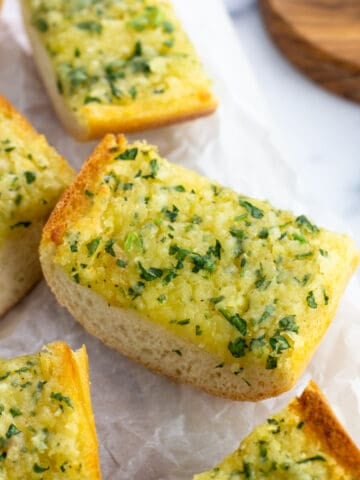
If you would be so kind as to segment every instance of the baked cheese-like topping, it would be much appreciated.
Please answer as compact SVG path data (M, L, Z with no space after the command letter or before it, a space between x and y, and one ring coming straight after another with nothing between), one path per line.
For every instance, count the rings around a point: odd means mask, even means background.
M56 73L58 90L69 106L76 113L88 104L100 104L126 106L135 102L141 103L143 99L152 98L156 101L160 96L162 102L191 95L196 95L199 90L208 90L209 83L195 51L179 22L170 3L166 0L107 0L103 2L70 0L27 0L31 10L33 26L37 29L47 50Z
M65 162L47 143L44 137L37 135L21 122L17 114L11 115L0 109L0 242L13 232L26 228L45 217L49 214L59 196L72 179L73 174L71 168L66 166Z
M68 393L71 388L71 379L63 379L70 383L61 385L58 381L58 375L54 378L51 352L43 352L38 354L7 360L0 360L0 479L8 480L29 479L58 480L62 479L83 480L81 452L79 448L79 437L81 433L78 410L79 406Z
M326 453L316 436L305 433L307 426L300 413L291 405L278 414L268 418L266 422L258 427L247 437L243 441L237 450L211 471L194 476L193 480L260 480L264 479L283 480L313 480L318 479L349 480L353 479L334 458Z
M112 147L97 176L92 173L82 194L83 204L73 219L66 222L66 231L55 252L54 261L66 270L74 281L100 294L109 304L133 310L220 358L219 369L226 362L234 365L234 374L255 363L266 369L276 369L281 359L285 362L295 347L303 347L304 337L311 336L321 315L334 308L334 276L344 260L347 264L353 260L355 253L352 241L345 236L328 232L317 227L302 215L295 217L291 213L273 208L269 203L248 198L192 172L170 163L160 157L155 147L138 142L124 148Z

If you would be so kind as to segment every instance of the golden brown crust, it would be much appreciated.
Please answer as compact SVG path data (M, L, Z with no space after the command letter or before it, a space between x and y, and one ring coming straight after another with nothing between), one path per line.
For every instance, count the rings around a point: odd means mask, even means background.
M23 114L22 114L4 97L0 95L0 112L6 116L20 127L23 136L28 136L29 140L41 137L46 144L48 148L53 148L48 143L46 137L35 130L35 129ZM74 172L72 168L60 154L53 149L53 153L58 157L59 164L57 166L57 174L60 176L67 176L71 171L73 176Z
M92 185L111 155L110 149L115 148L124 149L128 143L122 135L117 135L107 134L85 163L71 186L66 190L54 209L43 231L42 241L54 242L57 246L60 244L67 227L73 220L79 216L90 200L82 192Z
M136 105L135 108L127 107L107 106L89 105L83 108L85 116L84 121L88 123L88 130L85 137L77 135L80 140L89 140L99 138L109 132L116 133L130 133L172 125L177 123L184 122L212 114L216 109L218 104L216 100L209 91L199 91L194 101L194 97L190 97L187 101L183 99L177 102L172 101L170 105L158 105L153 102L147 102L140 105Z
M22 129L24 131L30 135L37 136L38 134L27 119L15 109L11 103L6 99L0 95L0 111L10 119L17 122ZM2 1L0 0L0 5Z
M360 451L349 436L336 417L327 400L315 382L311 381L300 397L297 398L291 405L301 411L302 416L305 423L305 428L309 428L318 438L326 451L336 459L342 466L353 474L358 480L360 477Z
M84 467L86 474L92 476L86 478L94 480L100 480L101 477L98 453L98 444L94 419L92 411L89 383L88 358L85 345L75 353L70 349L68 345L62 342L56 342L45 347L45 349L56 357L56 362L47 361L52 376L58 383L67 387L72 398L80 410L79 415L81 418L82 442L81 449Z

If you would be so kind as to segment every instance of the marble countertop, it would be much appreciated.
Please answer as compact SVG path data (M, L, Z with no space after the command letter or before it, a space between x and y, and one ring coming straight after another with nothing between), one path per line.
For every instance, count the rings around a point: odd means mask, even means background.
M264 28L256 3L254 2L246 7L231 13L238 37L251 65L260 88L265 99L272 118L277 127L285 153L290 164L300 175L300 188L303 195L320 209L327 210L340 217L350 228L358 243L360 243L360 164L359 160L360 144L360 106L326 92L306 78L287 61L272 43Z

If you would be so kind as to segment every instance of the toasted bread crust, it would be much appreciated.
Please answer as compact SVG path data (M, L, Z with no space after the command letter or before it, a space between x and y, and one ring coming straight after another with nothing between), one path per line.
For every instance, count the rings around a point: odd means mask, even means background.
M81 170L81 174L77 176L75 180L65 192L55 207L43 231L42 242L52 242L59 246L69 223L80 216L89 201L88 197L83 195L84 190L90 187L93 182L98 176L102 170L102 168L107 162L111 155L110 149L118 147L120 149L125 148L127 141L123 135L116 135L108 134L96 148L84 165Z
M192 101L193 97L179 101L176 109L173 101L170 108L166 105L160 110L152 104L141 106L141 110L137 107L138 113L132 112L133 108L127 108L107 106L90 106L88 112L88 129L86 137L77 137L83 141L97 139L109 132L116 133L131 133L168 126L178 123L183 122L210 115L216 110L218 104L214 97L211 97L208 92L199 92L197 96L196 102Z
M51 366L51 375L58 380L59 384L66 385L70 388L72 398L74 399L81 410L81 419L82 439L81 443L82 455L86 474L90 475L89 480L101 480L100 466L98 454L98 444L94 418L92 409L89 382L89 370L87 353L85 345L77 351L72 351L68 345L63 342L56 342L45 347L46 351L52 353L56 358L56 363Z
M0 111L6 116L10 119L17 122L23 131L32 136L35 137L39 135L37 131L33 128L29 121L15 109L15 107L4 97L0 95Z
M294 401L295 408L300 410L305 422L305 428L310 429L318 438L326 451L334 457L345 469L353 474L356 479L360 478L360 451L345 430L336 417L322 391L312 380L301 395Z

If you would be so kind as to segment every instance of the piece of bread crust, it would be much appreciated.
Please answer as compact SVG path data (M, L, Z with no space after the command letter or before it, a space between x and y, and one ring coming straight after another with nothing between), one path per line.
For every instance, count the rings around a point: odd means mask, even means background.
M5 238L1 239L0 244L0 316L4 314L26 294L39 280L42 275L38 257L38 247L43 226L55 202L54 201L46 208L46 215L39 218L34 218L31 225L26 228L9 229ZM4 98L0 96L0 114L13 123L19 133L19 139L24 141L25 145L30 145L36 140L41 140L41 148L45 148L56 167L54 173L63 183L63 187L59 188L58 196L70 182L74 174L72 169L61 156L47 144L43 136L38 134L24 117Z
M108 104L89 103L81 108L81 116L75 114L67 107L61 94L60 94L49 55L41 40L39 33L32 24L32 15L25 1L21 2L25 28L32 46L35 63L58 116L64 126L69 133L80 141L86 141L100 138L107 133L129 133L171 125L176 123L183 122L211 114L216 110L218 103L210 89L204 87L185 95L163 100L159 95L157 99L145 99L140 103L136 102L125 106L116 106Z
M303 393L292 401L280 412L269 418L265 423L258 426L243 440L237 450L224 459L218 466L211 470L194 476L192 480L208 480L215 478L226 480L233 478L232 473L243 474L245 478L257 478L256 474L262 471L261 478L281 479L288 478L304 478L310 478L312 473L323 480L360 480L360 451L339 422L322 392L315 382L310 381ZM303 472L296 469L302 469L301 464L305 466ZM319 477L319 465L322 472Z
M75 283L63 269L53 261L57 246L61 243L68 226L82 214L89 200L84 191L91 191L94 179L98 178L109 157L109 151L116 145L121 152L127 145L125 137L108 135L99 145L54 210L44 229L40 250L41 263L46 280L60 303L68 308L77 320L92 334L100 338L103 342L134 360L157 372L164 374L176 380L192 384L210 393L232 399L257 401L272 396L278 395L292 387L307 364L334 313L346 281L358 264L359 254L353 255L345 278L342 278L342 288L337 291L326 318L317 321L325 323L312 338L307 339L306 344L301 351L293 353L293 360L285 375L278 369L269 370L261 369L248 373L247 382L235 375L230 364L218 369L220 359L186 340L177 336L155 323L148 320L133 310L122 309L108 303L103 297L90 289ZM182 354L178 357L179 350Z
M74 352L64 342L56 342L45 346L40 353L7 360L0 360L0 371L2 375L2 414L0 418L0 430L7 431L9 422L17 428L18 442L10 440L2 443L0 450L2 455L2 471L18 475L30 475L34 472L41 473L44 480L51 479L55 475L64 474L68 480L79 480L83 478L94 480L101 480L97 438L90 394L88 357L85 346ZM17 381L19 377L22 383L21 390Z
M311 381L301 395L294 402L294 407L300 411L308 428L312 430L314 435L319 439L324 449L340 463L348 472L354 476L354 480L360 480L360 451L337 418L325 396L315 382Z

